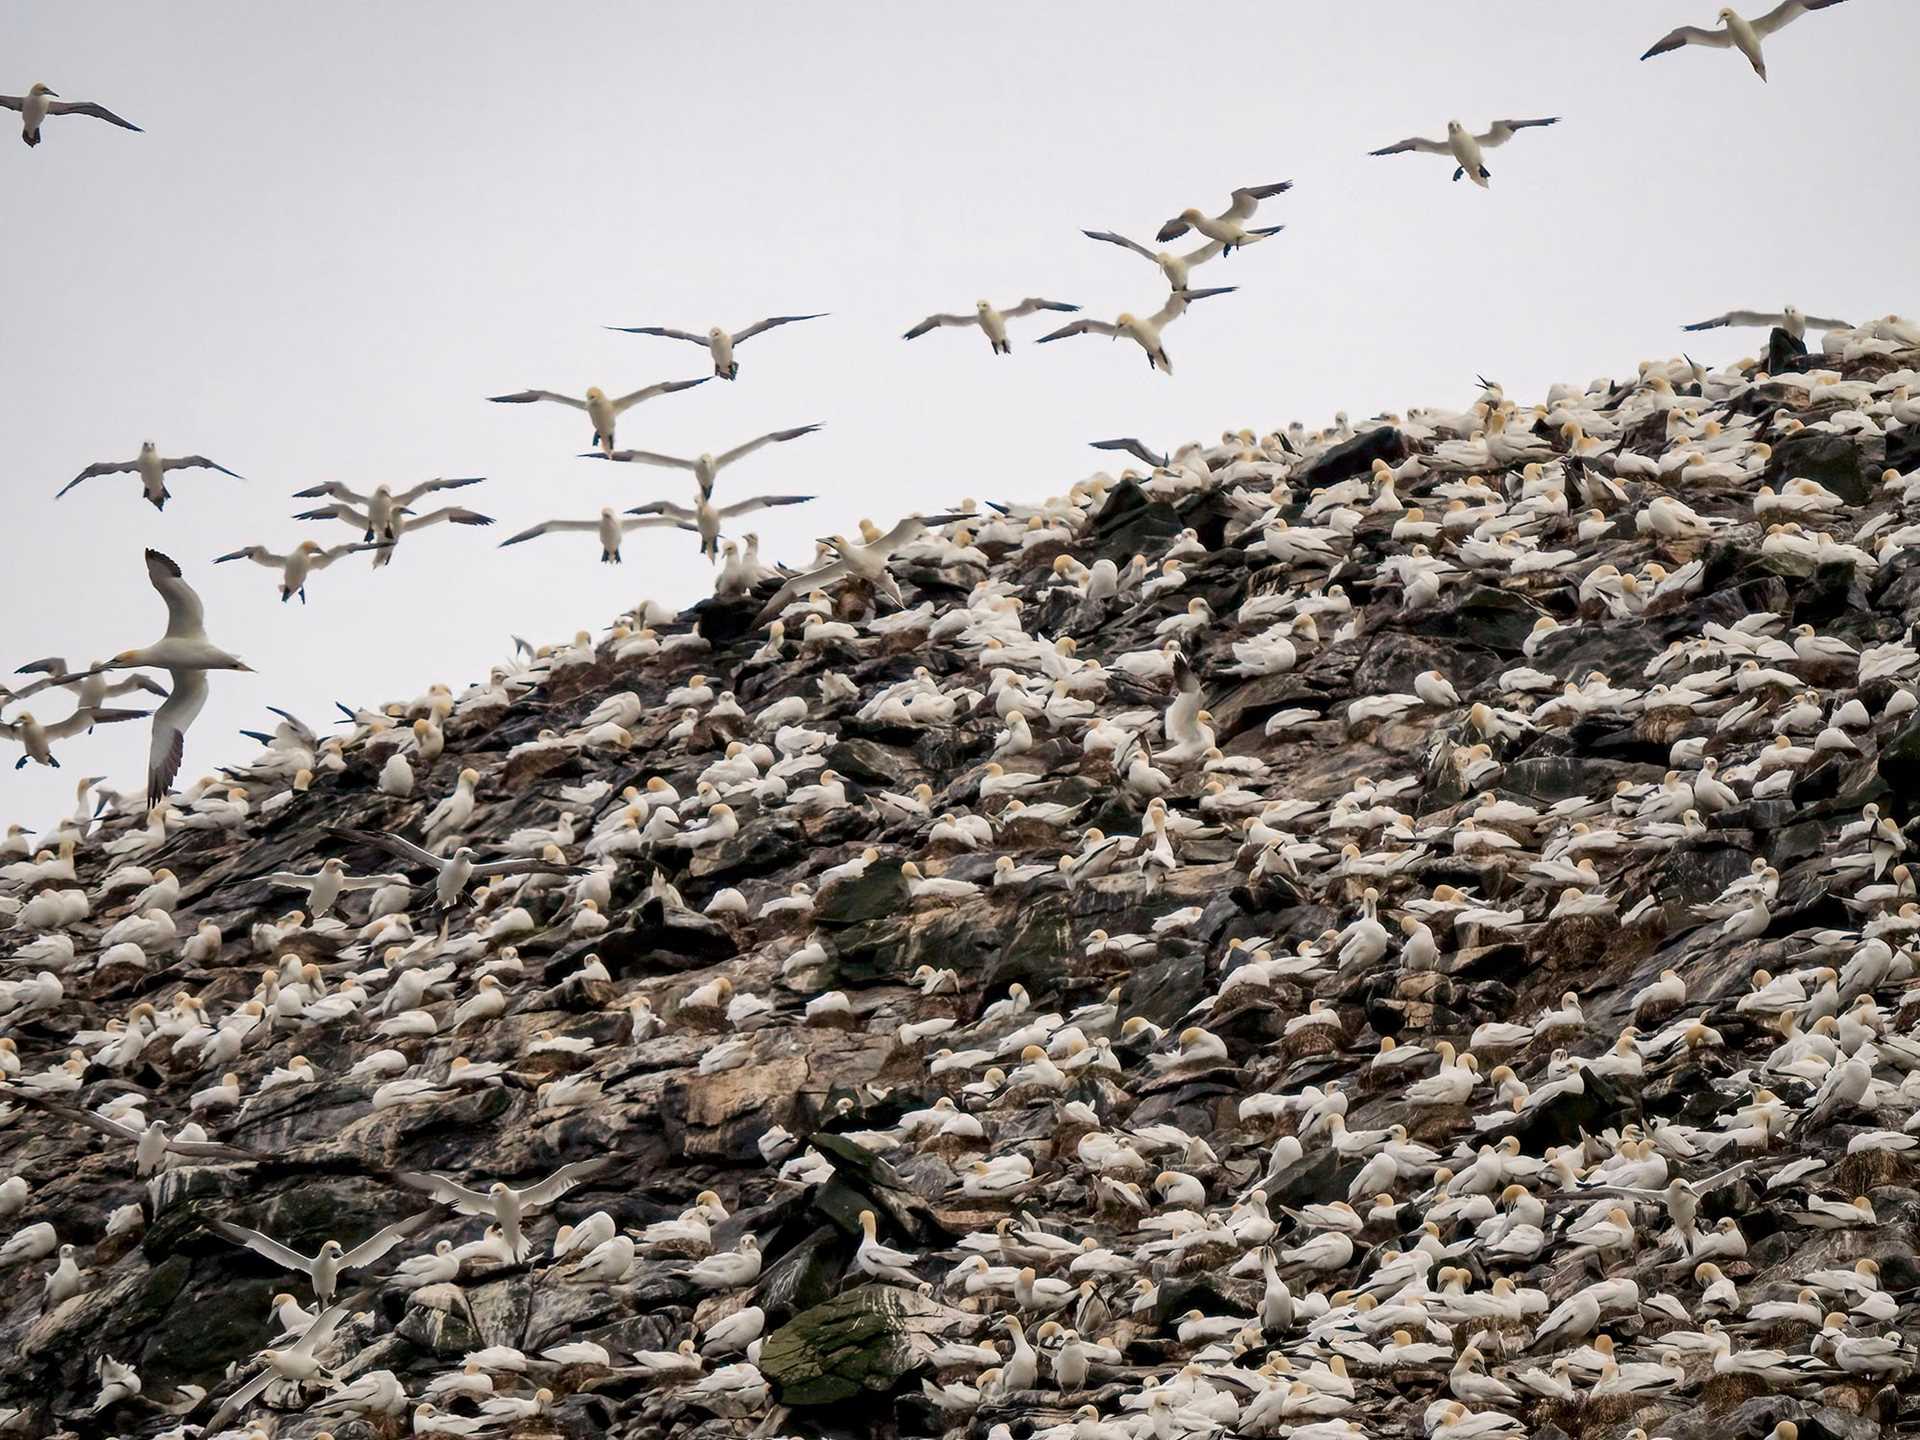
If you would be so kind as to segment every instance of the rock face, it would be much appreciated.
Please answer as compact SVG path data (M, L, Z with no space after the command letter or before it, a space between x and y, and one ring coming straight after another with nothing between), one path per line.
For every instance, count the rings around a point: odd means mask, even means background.
M0 1433L439 1433L610 1435L1433 1435L1715 1435L1912 1433L1920 1006L1910 996L1919 901L1906 859L1920 786L1916 477L1909 351L1864 334L1761 375L1666 367L1526 412L1491 391L1469 412L1183 447L1166 465L932 536L892 557L904 610L850 585L762 625L765 591L625 616L608 639L525 656L462 693L439 687L318 736L287 718L262 752L150 817L118 809L7 841L0 910ZM308 1256L403 1225L397 1245L347 1271L319 1355L346 1392L278 1383L214 1425L262 1349L307 1327L312 1284L211 1226L246 1225ZM546 866L491 876L441 913L426 869L360 838L372 832ZM326 907L269 875L407 873ZM489 1232L492 1183L526 1191L523 1251ZM415 798L391 799L374 782L399 747L414 754ZM1549 1327L1548 1311L1597 1296L1591 1324Z

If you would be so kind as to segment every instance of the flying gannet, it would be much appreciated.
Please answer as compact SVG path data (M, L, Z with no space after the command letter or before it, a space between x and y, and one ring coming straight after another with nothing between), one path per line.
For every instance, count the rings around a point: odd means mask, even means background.
M293 518L304 520L336 519L363 530L363 540L387 542L374 548L372 568L382 568L389 564L398 542L404 534L442 522L482 527L495 523L492 517L459 506L449 506L417 515L410 507L428 493L480 484L486 477L465 477L453 479L438 478L396 493L383 483L369 495L362 495L335 481L294 493L296 498L332 497L333 504L297 514Z
M613 450L617 418L636 405L660 395L674 393L706 383L711 377L703 376L695 379L660 382L618 397L610 397L598 386L588 387L583 400L548 390L529 389L517 393L486 397L494 403L522 404L544 401L559 403L585 412L593 424L592 442L609 454Z
M255 1358L261 1363L261 1370L237 1390L216 1410L209 1422L209 1433L218 1433L235 1416L277 1380L339 1383L332 1379L316 1357L319 1350L330 1338L350 1309L348 1301L321 1310L291 1347L263 1349Z
M348 543L328 548L310 540L303 541L287 554L277 554L258 544L217 557L214 564L246 560L268 568L276 568L282 571L280 597L283 603L297 593L305 604L307 600L305 584L309 572L322 570L349 554L386 548L390 542Z
M562 532L597 532L600 544L602 563L622 564L621 541L625 533L642 528L677 525L681 517L665 514L631 514L623 519L610 507L603 507L597 519L583 520L554 519L541 522L502 541L499 548L515 545L549 533Z
M1790 305L1779 312L1764 312L1752 310L1733 310L1700 322L1684 325L1683 329L1691 332L1730 327L1767 327L1784 329L1797 340L1803 340L1809 328L1824 331L1853 328L1848 322L1807 315Z
M717 455L707 451L693 458L682 458L648 451L624 450L596 456L621 463L637 463L666 468L684 469L693 473L702 491L710 494L716 478L722 470L769 444L790 441L822 429L818 423L763 434L750 441Z
M690 508L666 501L651 502L628 511L628 517L650 517L659 522L674 524L697 531L701 539L701 552L716 564L719 553L720 521L765 509L807 503L816 497L808 495L763 495L717 507L711 504L709 491L703 487L697 494L694 506Z
M1755 73L1765 82L1768 77L1761 44L1764 40L1804 14L1841 4L1844 0L1786 0L1767 14L1749 20L1740 16L1732 7L1722 7L1716 13L1723 26L1718 30L1692 26L1679 26L1653 45L1640 57L1642 61L1689 46L1737 49L1746 57Z
M1231 193L1231 203L1227 209L1211 217L1196 208L1189 208L1163 224L1155 236L1159 242L1166 244L1193 229L1208 238L1222 242L1224 254L1264 237L1261 232L1247 228L1244 222L1252 218L1262 200L1282 194L1292 188L1292 180L1269 184L1236 188Z
M30 761L53 768L60 768L59 762L51 753L51 742L67 739L89 731L97 724L144 718L152 712L142 710L102 709L83 705L62 720L44 725L31 712L23 710L10 721L0 720L0 737L21 743L25 751L14 764L17 771Z
M904 601L886 565L891 556L935 528L976 518L969 512L925 517L911 515L865 544L852 543L845 536L835 535L825 542L838 558L815 569L793 577L765 605L755 621L757 627L774 620L792 599L843 578L859 578L904 609Z
M165 796L183 760L185 732L203 707L208 693L208 670L251 671L252 667L207 640L203 603L172 559L150 548L144 552L148 578L167 606L168 622L164 637L148 646L122 652L89 673L136 668L166 668L170 677L169 696L154 714L148 771L148 807L154 807Z
M713 360L715 376L729 380L737 379L739 364L734 358L734 349L748 339L778 326L823 317L828 312L818 312L812 314L776 316L761 320L732 333L716 326L701 335L668 327L650 326L606 327L623 333L649 335L678 339L707 347Z
M611 1157L604 1156L565 1164L547 1178L518 1190L498 1180L482 1191L472 1190L444 1176L423 1172L400 1171L394 1177L402 1183L421 1190L462 1213L492 1219L500 1228L501 1235L516 1259L525 1258L531 1247L520 1228L521 1220L529 1210L555 1202L581 1182L602 1172L613 1163Z
M1172 365L1160 339L1164 328L1184 313L1191 302L1231 292L1239 287L1229 286L1185 291L1174 291L1160 309L1151 316L1139 317L1124 311L1111 323L1085 317L1041 337L1037 343L1045 343L1077 335L1096 334L1116 338L1124 336L1135 341L1146 353L1150 366L1172 375Z
M1459 120L1448 120L1446 138L1441 140L1412 137L1370 152L1373 157L1413 152L1449 156L1457 160L1453 178L1456 182L1464 176L1481 188L1487 188L1490 172L1483 162L1482 151L1504 145L1519 131L1530 128L1543 128L1558 123L1560 116L1533 119L1507 119L1494 121L1484 133L1474 135Z
M540 874L575 876L587 873L584 867L541 859L520 857L493 861L477 862L473 848L461 845L448 857L437 856L412 842L391 834L330 826L327 833L350 842L372 846L411 863L435 871L436 901L443 910L456 904L471 882L507 875Z
M28 147L38 146L41 140L41 129L44 119L51 115L79 114L98 118L125 129L142 133L142 129L94 102L75 102L61 101L56 93L42 83L35 83L24 97L0 95L0 107L18 112L22 115L22 139Z
M906 332L903 338L911 340L940 327L976 325L987 335L993 353L1009 354L1012 347L1007 335L1006 320L1020 318L1043 311L1076 312L1081 308L1077 305L1034 297L1029 297L1010 307L1000 310L984 299L976 301L973 315L940 313L931 315Z
M162 1168L170 1154L190 1160L211 1160L255 1162L266 1158L256 1151L221 1143L177 1138L169 1135L165 1122L155 1121L143 1126L128 1125L84 1109L63 1105L26 1091L19 1091L9 1097L23 1101L69 1122L95 1131L112 1139L135 1145L136 1173L144 1178Z
M1223 240L1211 240L1181 256L1167 251L1156 251L1117 232L1082 231L1089 238L1125 248L1151 261L1159 267L1174 292L1188 291L1192 270L1199 265L1222 254L1227 247ZM1263 238L1279 233L1285 226L1251 228L1248 233Z
M258 1231L215 1218L206 1220L207 1227L227 1240L251 1250L283 1268L309 1275L317 1301L324 1305L330 1302L336 1291L340 1273L374 1264L403 1240L420 1231L436 1218L431 1209L387 1226L349 1250L332 1238L324 1242L314 1256L307 1256Z
M87 479L106 474L132 472L140 477L146 499L157 509L163 509L171 496L164 479L166 472L194 468L211 469L235 478L245 478L202 456L194 455L178 458L162 458L152 440L143 441L139 454L132 460L121 462L98 462L88 466L56 493L58 499Z

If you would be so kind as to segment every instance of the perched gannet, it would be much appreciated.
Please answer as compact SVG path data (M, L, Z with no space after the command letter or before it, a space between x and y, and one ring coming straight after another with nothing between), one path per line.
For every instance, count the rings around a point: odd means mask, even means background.
M602 563L622 564L621 541L625 534L638 529L675 525L679 523L678 517L662 515L644 516L636 515L620 516L610 507L603 507L597 519L587 520L554 519L541 522L500 542L501 549L550 533L561 532L596 532L600 543Z
M1139 344L1148 357L1150 367L1172 375L1172 365L1163 345L1161 336L1165 327L1184 314L1190 302L1231 292L1239 287L1229 286L1192 290L1178 290L1173 292L1159 310L1150 316L1140 317L1124 311L1112 322L1083 318L1041 337L1038 344L1078 335L1095 334L1116 338L1124 336Z
M24 97L0 95L0 107L18 112L22 115L22 139L27 146L34 147L40 144L42 123L50 115L79 114L101 119L119 127L142 133L141 128L122 118L95 102L73 102L60 100L55 92L42 83L35 83Z
M1225 253L1261 238L1260 233L1247 228L1243 223L1254 215L1261 201L1291 190L1293 181L1283 181L1264 185L1241 187L1232 190L1229 208L1212 217L1195 208L1190 208L1164 223L1157 232L1156 239L1164 245L1193 229L1210 239L1222 242Z
M491 402L519 404L550 401L585 411L593 425L591 442L610 455L614 445L617 418L636 405L660 395L674 393L702 384L712 377L703 376L694 379L660 382L618 397L610 397L597 386L588 386L583 400L548 390L529 389L514 393L487 397Z
M1721 7L1716 14L1723 27L1717 30L1684 25L1670 32L1639 57L1644 60L1692 45L1711 48L1735 48L1746 57L1755 73L1765 82L1768 78L1762 47L1762 41L1806 13L1825 9L1840 4L1843 0L1785 0L1765 15L1750 20L1740 16L1732 7Z
M56 493L58 499L87 479L106 474L130 472L139 475L145 498L157 509L163 510L171 495L165 483L165 473L185 469L200 468L211 469L234 478L245 478L203 456L195 455L169 459L160 455L154 442L147 440L142 443L139 453L134 459L122 462L97 462L88 466ZM0 103L6 103L5 97L0 97Z
M216 557L215 564L243 560L281 570L281 599L283 603L297 593L305 604L307 600L305 585L307 575L313 571L323 570L345 555L384 548L387 542L343 544L325 548L312 540L301 542L287 554L277 554L262 546L251 546Z
M1081 308L1077 305L1030 297L1004 309L997 308L984 299L975 302L975 311L972 315L940 313L931 315L906 332L903 338L911 340L942 326L977 325L989 339L992 352L1000 354L1010 354L1011 343L1007 336L1006 321L1012 318L1020 318L1043 311L1076 312Z
M148 807L157 806L172 784L184 757L184 733L203 707L208 693L208 670L252 671L250 666L206 640L203 604L174 561L156 550L144 551L148 578L167 606L168 622L164 637L147 647L122 652L94 669L94 673L129 668L165 668L170 674L169 696L154 714L148 769Z
M705 346L712 357L715 376L729 380L736 380L740 367L734 356L735 348L748 339L778 326L823 317L828 312L818 312L810 314L777 316L763 319L731 333L715 325L703 335L666 327L650 326L611 326L607 328L624 333L665 337Z
M1453 178L1456 182L1464 176L1482 188L1488 188L1490 172L1483 163L1482 150L1503 146L1523 129L1548 127L1559 122L1559 116L1534 119L1506 119L1493 121L1484 133L1476 135L1458 120L1448 120L1446 139L1440 140L1412 137L1368 153L1375 157L1414 152L1450 156L1457 161Z
M1733 310L1703 321L1682 326L1685 331L1702 331L1726 327L1768 327L1784 329L1796 339L1803 339L1810 328L1822 331L1852 328L1847 322L1807 315L1790 305L1777 312L1766 312L1751 310Z

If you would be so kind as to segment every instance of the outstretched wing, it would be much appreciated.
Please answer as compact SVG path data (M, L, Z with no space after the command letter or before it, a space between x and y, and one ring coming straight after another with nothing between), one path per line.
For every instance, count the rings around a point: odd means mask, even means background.
M973 323L975 316L945 313L937 313L927 317L905 333L903 338L911 340L942 326L959 326Z
M214 563L226 563L239 560L248 560L268 568L279 568L284 566L287 557L273 553L263 546L254 545L216 557Z
M666 327L647 326L623 327L611 326L606 328L622 333L658 336L680 340L705 346L709 343L706 336Z
M719 508L716 513L723 519L728 519L759 510L808 502L816 497L801 495L770 495L756 497Z
M583 411L587 408L585 400L556 392L538 389L528 389L520 392L486 397L490 402L521 404L548 401L558 403Z
M177 671L173 690L154 715L149 751L149 775L148 807L156 806L169 790L183 762L185 733L204 705L209 689L206 670Z
M29 1091L8 1089L5 1096L8 1100L21 1102L75 1124L95 1130L108 1137L134 1144L141 1138L141 1131L81 1108L62 1104Z
M1043 311L1076 312L1081 308L1077 305L1034 297L1027 297L1013 307L1005 309L1002 313L1009 318L1018 318Z
M439 871L443 861L413 842L386 832L367 831L343 827L326 827L326 833L349 842L374 847L407 861Z
M76 102L54 101L49 106L49 113L58 115L73 114L84 115L101 119L119 127L142 133L141 127L135 125L95 102Z
M1225 286L1171 293L1159 311L1149 319L1156 328L1162 327L1185 312L1186 308L1194 301L1232 292L1239 287Z
M1407 138L1384 147L1367 152L1371 156L1386 156L1404 153L1421 153L1441 155L1450 154L1450 149L1446 141L1416 136Z
M60 498L88 478L114 473L131 472L137 470L137 462L133 461L124 462L98 462L90 465L83 470L56 493L56 498Z
M816 431L822 427L817 423L768 433L722 454L715 459L715 470L723 468L768 444L789 441Z
M141 710L99 708L95 709L81 708L54 724L43 727L48 739L67 739L86 732L95 725L144 718L153 712Z
M340 482L328 482L291 493L294 498L316 498L324 496L354 504L366 505L368 498Z
M1091 239L1119 246L1157 263L1158 254L1144 245L1115 232L1097 232L1083 229L1083 234Z
M298 512L292 518L303 520L319 520L336 519L363 530L371 528L371 519L369 514L343 501L337 501L332 505L304 512Z
M444 507L422 515L406 517L403 528L409 530L431 525L445 521L462 525L489 526L496 522L492 517L460 507Z
M197 454L173 459L164 459L161 463L162 470L169 472L182 469L195 468L204 468L211 469L234 478L246 478L203 456Z
M1530 128L1542 128L1557 124L1561 116L1532 119L1504 119L1492 121L1486 133L1475 137L1477 143L1486 148L1496 148L1503 145L1519 131Z
M542 522L518 533L501 542L499 549L515 545L549 533L560 532L587 532L598 531L599 520L573 520L555 519Z
M400 1171L394 1177L401 1183L426 1192L435 1199L454 1206L464 1213L481 1216L492 1216L494 1212L492 1197L483 1192L472 1190L450 1179L427 1172Z
M215 1217L205 1221L207 1227L227 1240L250 1249L283 1268L307 1273L311 1272L312 1260L269 1236Z
M1254 214L1260 201L1284 193L1292 188L1293 182L1289 180L1255 186L1239 187L1232 192L1230 205L1220 218L1230 218L1236 220L1245 220Z
M714 377L709 375L691 379L659 382L614 399L610 402L616 415L623 413L632 406L660 395L674 393L706 383Z
M483 482L486 477L462 477L458 478L436 478L396 493L393 497L396 504L402 506L410 505L430 493L466 487Z
M577 875L588 873L586 867L534 858L513 858L475 864L472 868L473 876L481 879L504 875L529 874Z
M755 619L755 627L764 626L776 618L795 597L848 574L848 567L845 562L836 560L813 570L793 576L772 596Z
M1755 18L1750 22L1757 34L1764 38L1776 32L1804 14L1832 7L1844 0L1785 0L1782 4L1766 14Z
M1691 45L1719 48L1729 48L1733 41L1728 31L1708 29L1694 26L1681 26L1672 31L1652 46L1640 57L1642 61Z
M602 1156L565 1165L543 1180L531 1187L517 1192L522 1203L526 1205L546 1204L560 1197L577 1184L607 1169L613 1162L611 1156Z
M1118 325L1090 318L1082 318L1040 337L1035 343L1046 343L1060 339L1086 334L1097 334L1112 337L1124 333Z
M199 596L185 580L177 564L164 554L148 548L144 553L150 582L162 597L168 610L167 638L204 638L204 609Z
M1120 451L1131 454L1149 466L1163 468L1169 464L1168 457L1153 451L1140 440L1132 436L1091 442L1089 447L1107 451Z
M437 1217L430 1210L415 1215L389 1225L342 1255L339 1263L342 1268L356 1268L374 1263L403 1240L412 1236L432 1222Z
M756 322L732 334L732 340L737 345L748 339L773 328L787 324L822 317L829 312L817 312L812 314L792 315L770 317Z
M1784 324L1787 317L1780 312L1762 312L1747 310L1733 310L1703 321L1682 326L1685 331L1701 331L1732 326L1775 326Z
M654 501L628 510L624 513L629 516L658 516L671 523L686 523L695 520L693 509L668 501Z
M697 468L697 461L641 450L618 450L604 456L598 452L589 452L589 458L598 458L624 463L636 463L665 468L673 468L691 471Z

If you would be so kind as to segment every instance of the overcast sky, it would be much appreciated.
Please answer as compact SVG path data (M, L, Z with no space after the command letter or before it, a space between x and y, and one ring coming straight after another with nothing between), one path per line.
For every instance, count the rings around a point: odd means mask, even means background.
M1735 306L1798 305L1855 319L1913 307L1911 145L1920 4L1864 0L1803 19L1770 42L1770 85L1727 52L1635 57L1675 23L1712 21L1710 0L1299 5L1108 0L752 5L255 5L62 2L0 9L1 91L43 82L145 126L139 136L84 118L51 119L37 151L0 135L0 183L11 240L0 373L10 523L0 539L7 668L55 652L79 663L153 640L165 619L139 559L148 544L174 555L207 603L210 634L261 672L221 676L188 739L182 784L251 753L236 731L279 703L325 729L332 699L373 704L479 678L518 635L560 640L644 597L691 603L712 583L691 535L640 531L621 569L599 566L591 536L551 536L502 553L496 542L530 522L689 493L687 476L580 460L589 425L559 406L489 406L483 396L525 387L622 390L708 370L704 351L603 325L739 326L772 312L832 311L744 345L741 378L654 401L622 419L621 443L688 455L808 421L826 430L729 470L719 497L814 492L816 503L755 518L772 558L805 561L813 536L971 496L1039 498L1099 468L1088 439L1136 433L1156 444L1419 404L1464 405L1478 370L1523 397L1680 351L1723 362L1765 343L1753 332L1682 337L1678 325ZM1177 376L1151 374L1136 348L1089 338L1034 348L1044 317L1017 323L1011 357L994 357L976 330L899 339L926 313L1040 294L1105 314L1158 308L1165 286L1148 263L1078 233L1112 227L1142 238L1184 206L1222 207L1232 186L1288 178L1298 187L1260 212L1286 233L1203 272L1240 293L1198 306L1168 334ZM309 605L279 605L270 571L211 559L243 545L351 538L344 526L295 523L290 491L332 479L365 489L466 473L491 477L458 495L500 525L417 533L377 575L357 556L312 579ZM65 744L63 769L0 773L0 815L39 825L65 810L83 773L141 787L148 727L134 722ZM1365 151L1446 123L1556 114L1565 122L1490 154L1491 192L1449 182L1450 161ZM130 475L92 480L56 504L53 492L91 461L130 458L147 437L171 455L201 452L249 478L183 472L164 515L145 505Z

